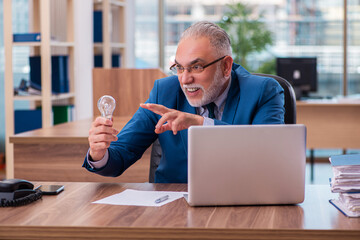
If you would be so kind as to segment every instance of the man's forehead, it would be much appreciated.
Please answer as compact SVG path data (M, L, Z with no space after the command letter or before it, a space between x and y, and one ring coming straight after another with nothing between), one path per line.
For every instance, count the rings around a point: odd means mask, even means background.
M205 59L198 57L197 58L188 60L181 61L181 58L180 60L176 59L175 58L175 63L181 65L185 66L186 65L192 65L196 63L204 63L205 61ZM185 62L186 61L188 62Z
M192 59L189 61L191 61L197 58L203 59L207 59L207 56L211 55L214 51L213 47L211 47L210 40L206 37L199 37L201 38L193 37L189 37L184 39L183 39L179 42L175 57L179 62L182 58L185 59Z

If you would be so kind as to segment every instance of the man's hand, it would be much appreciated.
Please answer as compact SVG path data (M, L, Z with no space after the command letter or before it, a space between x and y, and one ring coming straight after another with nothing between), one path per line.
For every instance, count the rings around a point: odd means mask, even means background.
M180 131L184 129L188 129L191 125L203 125L204 118L201 116L184 112L178 111L179 110L170 109L162 105L156 104L151 104L140 104L140 106L162 116L158 122L155 128L155 133L160 134L166 131L171 130L175 136L179 130Z
M111 120L101 117L97 117L93 123L89 131L89 135L88 139L90 147L90 155L92 159L92 160L96 161L101 160L104 156L108 147L109 147L111 142L116 140L118 139L116 135L118 134L118 131L113 128L113 123Z

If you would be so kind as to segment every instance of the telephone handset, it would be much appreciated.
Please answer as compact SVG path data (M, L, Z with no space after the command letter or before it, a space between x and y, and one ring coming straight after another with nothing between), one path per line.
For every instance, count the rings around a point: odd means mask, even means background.
M19 179L7 179L9 180L0 181L0 207L16 206L25 205L41 198L43 193L39 190L33 190L34 185L30 182L25 180Z

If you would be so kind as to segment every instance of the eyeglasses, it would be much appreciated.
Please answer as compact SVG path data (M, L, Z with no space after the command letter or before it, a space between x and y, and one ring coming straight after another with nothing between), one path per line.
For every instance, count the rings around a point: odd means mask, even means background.
M188 70L189 73L200 73L204 71L204 69L217 62L225 58L227 55L224 56L210 63L203 66L199 64L196 64L189 67L184 67L176 63L171 66L170 69L174 74L181 74L186 70Z

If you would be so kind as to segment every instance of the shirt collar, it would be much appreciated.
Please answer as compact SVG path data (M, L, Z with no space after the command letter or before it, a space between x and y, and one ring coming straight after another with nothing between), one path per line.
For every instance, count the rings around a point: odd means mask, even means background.
M230 77L228 85L222 94L213 101L215 103L217 111L221 113L224 108L225 103L231 84L232 78ZM200 107L197 107L197 111L199 115L203 115L205 111L206 110L204 106Z
M219 110L221 109L225 102L231 85L231 77L230 77L228 85L224 91L218 98L213 101Z

